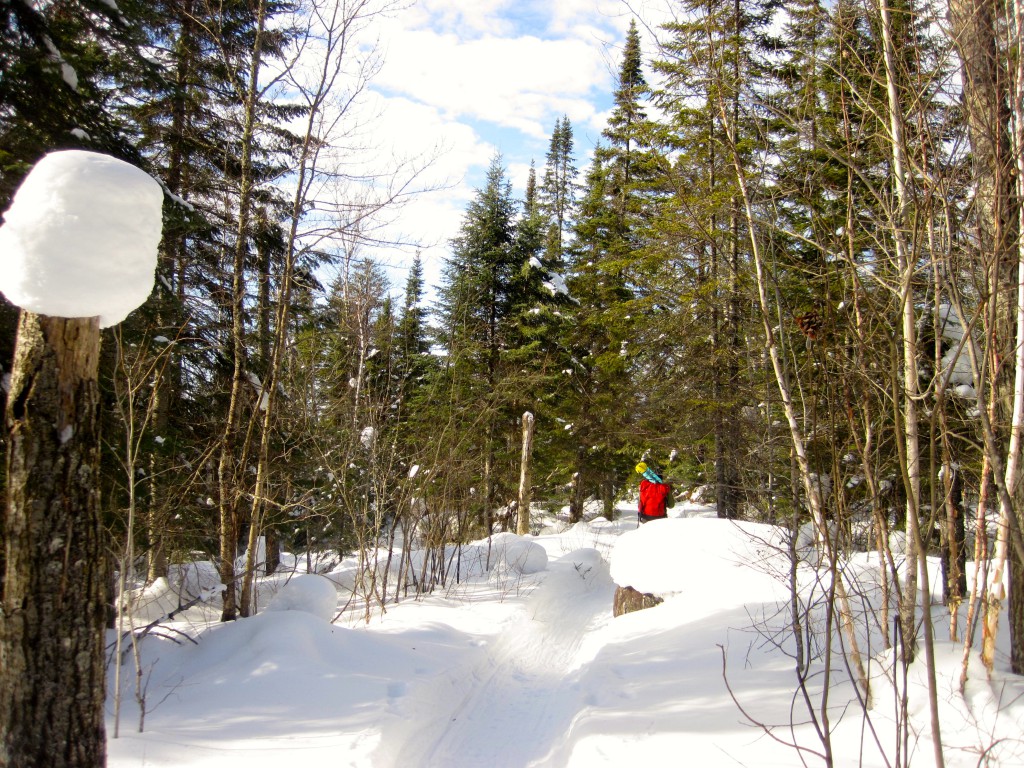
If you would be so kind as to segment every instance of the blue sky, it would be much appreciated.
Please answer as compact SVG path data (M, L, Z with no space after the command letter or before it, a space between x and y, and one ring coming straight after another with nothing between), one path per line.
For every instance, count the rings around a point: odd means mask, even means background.
M517 195L524 188L531 159L541 170L554 122L565 113L573 124L577 164L582 174L610 110L622 45L633 9L646 15L665 7L663 0L627 4L619 0L419 0L380 24L379 43L385 62L370 84L372 100L380 116L373 129L380 151L405 156L436 157L424 179L445 188L425 194L402 209L393 226L405 236L421 239L428 284L437 283L449 239L457 233L464 209L478 187L495 152L500 152ZM400 289L411 252L403 255L393 250L384 259Z

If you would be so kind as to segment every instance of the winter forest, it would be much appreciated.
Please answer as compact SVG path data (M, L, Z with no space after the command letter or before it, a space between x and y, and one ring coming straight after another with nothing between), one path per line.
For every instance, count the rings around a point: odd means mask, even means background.
M548 152L516 180L498 152L453 232L437 285L428 283L415 232L391 235L409 199L434 192L429 156L373 156L360 106L384 55L376 23L407 8L398 0L0 0L0 210L7 211L34 164L55 150L86 150L122 160L149 174L162 187L162 230L151 294L137 310L101 329L94 388L74 393L94 416L89 428L47 436L19 340L47 318L0 301L6 509L0 529L0 767L144 765L214 765L214 758L159 750L156 741L114 748L118 736L174 727L173 709L192 683L168 682L168 657L221 653L217 675L244 677L242 648L286 631L265 616L312 605L329 620L314 627L289 615L294 653L340 659L322 678L380 674L395 725L357 727L381 740L376 752L315 753L324 765L479 766L673 764L689 749L703 765L1021 765L1024 754L1024 484L1024 0L666 0L667 17L633 16L625 39L613 41L616 88L605 128L587 156L567 115L552 125ZM514 625L480 660L544 659L534 682L573 673L573 685L507 698L523 743L501 742L504 756L429 739L399 722L429 719L433 704L399 670L438 674L457 657L425 633L446 599L474 638ZM716 723L743 721L751 746L731 758L679 736L658 684L663 667L632 666L648 684L629 695L661 713L633 754L586 747L625 705L608 703L608 688L624 685L607 649L626 640L657 646L658 663L724 708ZM667 520L637 528L635 464L657 464L680 501ZM695 614L729 607L727 627L760 633L745 654L707 632L670 645ZM632 586L664 604L611 620L614 587ZM44 481L26 478L36 436L58 446ZM707 554L717 547L765 570L746 580ZM430 663L407 659L402 630L436 651ZM698 639L707 645L700 675L681 664ZM520 627L518 610L550 622L561 634ZM779 677L745 682L760 658ZM327 575L337 590L325 593L300 573ZM434 689L489 713L489 693L466 699ZM958 744L968 720L979 734L970 748ZM749 708L752 690L779 710ZM384 263L404 262L404 284ZM546 742L530 753L530 727Z

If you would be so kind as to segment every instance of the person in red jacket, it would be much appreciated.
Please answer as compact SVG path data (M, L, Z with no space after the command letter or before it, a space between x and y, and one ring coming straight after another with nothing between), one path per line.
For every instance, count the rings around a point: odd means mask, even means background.
M654 468L645 465L646 472L642 472L638 508L638 519L641 524L657 519L667 518L667 507L672 506L672 485L661 481L660 473ZM658 481L649 479L653 475Z

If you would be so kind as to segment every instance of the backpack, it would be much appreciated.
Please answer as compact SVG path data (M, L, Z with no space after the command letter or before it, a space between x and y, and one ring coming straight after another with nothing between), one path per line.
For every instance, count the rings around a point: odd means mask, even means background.
M665 500L665 505L666 509L674 508L676 501L674 497L674 489L672 485L668 484L669 489L666 495Z

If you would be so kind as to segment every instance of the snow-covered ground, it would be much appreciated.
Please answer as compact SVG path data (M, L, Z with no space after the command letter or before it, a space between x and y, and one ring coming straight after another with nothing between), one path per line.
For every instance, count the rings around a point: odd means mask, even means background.
M671 518L636 529L635 512L625 508L618 522L597 520L523 539L506 535L465 552L467 579L427 596L374 609L368 623L363 608L350 608L332 622L326 618L347 604L346 591L318 576L276 575L261 586L269 608L252 618L219 625L211 607L197 606L140 641L141 679L127 650L121 668L122 700L118 739L114 735L113 696L108 699L109 766L373 766L377 768L575 766L792 766L821 764L822 744L798 690L788 618L787 564L780 531L766 526L717 520L707 508L679 505ZM1024 680L1000 671L990 683L976 665L964 699L955 691L962 649L957 644L938 642L939 695L947 766L1024 765ZM866 717L837 655L827 705L821 702L825 665L817 662L807 691L818 722L826 711L836 765L887 766L896 760L895 698L877 663L874 699ZM916 665L910 673L911 759L914 767L934 765L922 671ZM612 619L613 580L635 582L639 589L669 593L663 605ZM157 616L175 601L164 582L149 590L135 617ZM802 566L799 577L803 599L812 602L821 585L810 566ZM850 563L850 573L867 585L878 566L866 554ZM135 692L141 680L147 713L142 734ZM341 585L352 567L343 564L328 576ZM882 663L890 655L873 646L868 652ZM935 606L939 626L946 609Z

